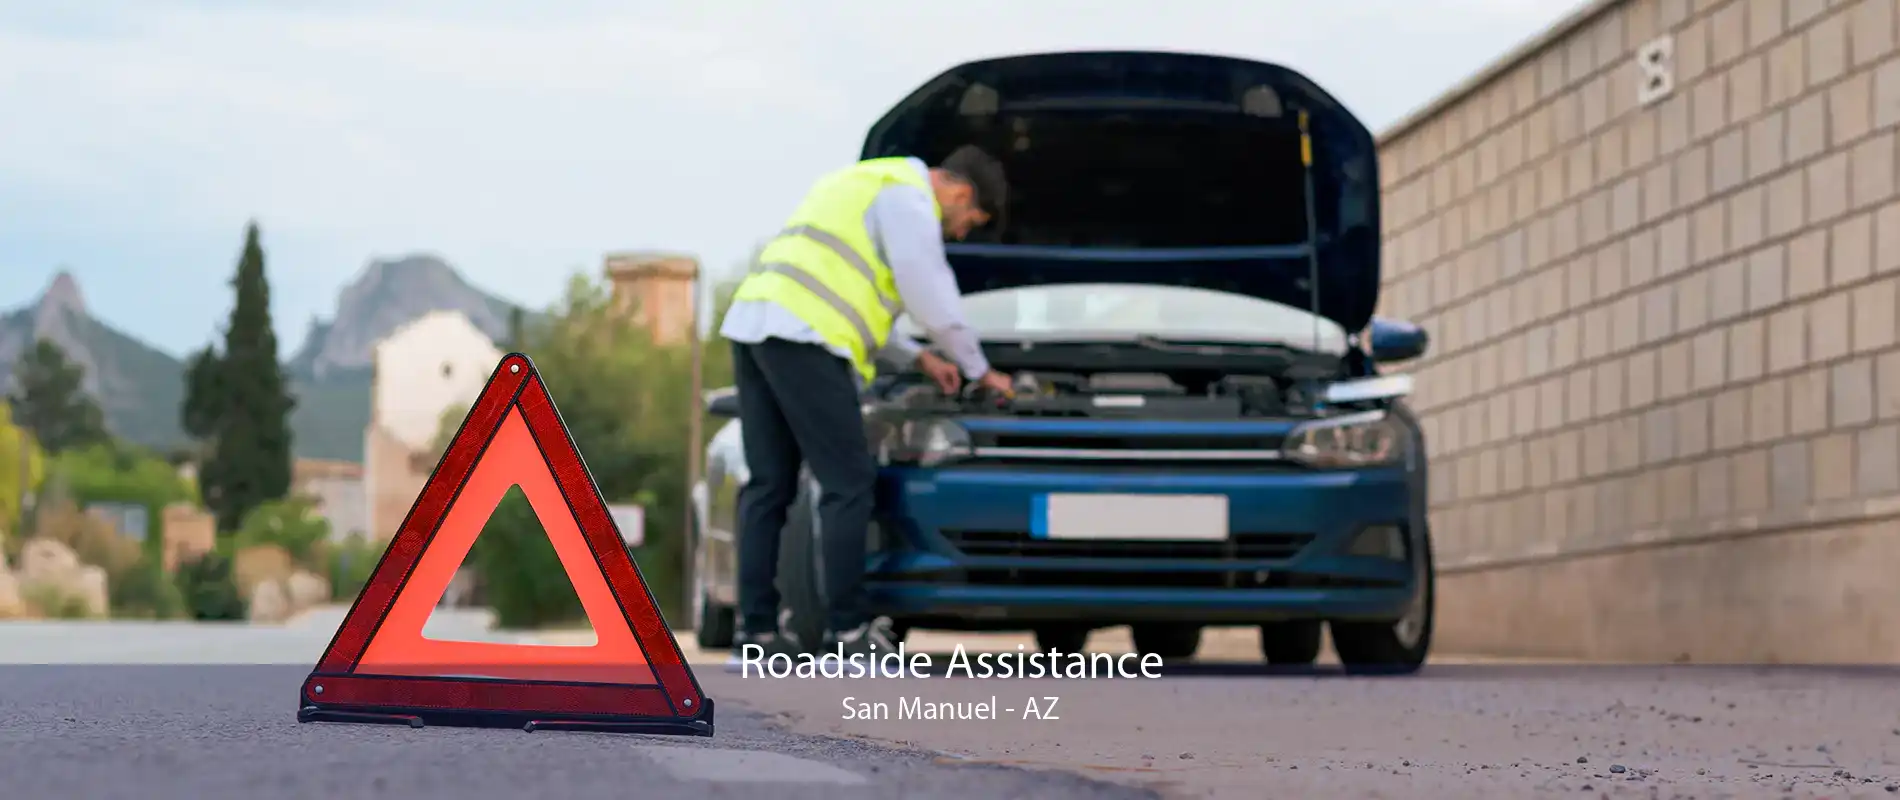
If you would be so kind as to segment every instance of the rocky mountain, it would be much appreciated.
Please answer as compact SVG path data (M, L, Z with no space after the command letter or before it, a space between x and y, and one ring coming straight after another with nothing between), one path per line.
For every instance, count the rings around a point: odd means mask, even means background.
M12 366L26 347L43 337L60 344L69 358L85 367L87 390L99 399L108 427L122 437L165 450L186 443L177 414L184 395L182 362L91 316L75 278L62 270L36 302L0 315L0 385L10 386Z
M368 423L373 343L402 325L434 310L459 310L498 341L505 337L513 305L470 284L442 259L427 254L373 261L340 292L333 318L313 320L305 340L285 364L297 402L291 422L298 457L361 460L363 429ZM86 309L77 281L63 271L36 302L0 316L0 386L23 348L40 337L50 338L86 368L88 388L101 402L109 428L118 435L141 444L168 449L187 442L177 417L183 394L183 362L95 319Z
M364 429L369 421L370 383L374 344L397 328L435 310L460 310L480 329L499 342L506 338L513 304L473 286L441 258L429 255L413 255L400 258L374 260L340 292L334 317L312 321L303 343L286 364L298 402L290 420L298 456L360 461Z
M413 255L401 258L373 261L339 293L335 316L329 320L313 320L304 343L288 362L293 373L319 380L370 367L374 344L397 328L429 312L440 310L461 311L479 328L500 342L507 334L508 319L515 305L473 286L441 258L430 255Z

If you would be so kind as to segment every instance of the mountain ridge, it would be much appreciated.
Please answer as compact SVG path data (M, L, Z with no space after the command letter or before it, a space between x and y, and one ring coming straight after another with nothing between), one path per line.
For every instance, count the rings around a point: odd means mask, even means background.
M397 328L434 310L462 311L476 327L497 341L506 339L511 312L521 306L472 284L441 256L421 252L371 260L339 290L331 316L313 318L302 342L283 362L297 406L292 413L293 452L297 457L361 461L363 432L368 421L374 343ZM0 314L0 385L5 385L20 354L37 339L50 338L86 369L86 390L99 401L109 429L129 441L167 451L189 443L177 416L184 394L184 359L158 349L92 315L75 276L62 269L37 299Z

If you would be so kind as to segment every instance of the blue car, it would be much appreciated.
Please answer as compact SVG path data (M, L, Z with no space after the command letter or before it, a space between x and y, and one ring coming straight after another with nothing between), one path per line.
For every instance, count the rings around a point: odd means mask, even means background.
M1036 54L969 63L945 72L903 100L871 129L861 157L916 155L933 163L958 146L975 143L1004 160L1011 187L1009 207L982 239L948 246L969 316L995 366L1015 376L1016 397L946 396L916 373L883 372L864 394L865 422L881 469L867 565L871 603L899 629L1031 630L1042 648L1079 652L1094 629L1129 624L1138 650L1172 660L1192 657L1207 626L1258 626L1266 662L1298 665L1316 660L1325 625L1347 669L1410 672L1425 662L1432 636L1434 569L1426 499L1427 463L1421 428L1403 403L1412 381L1380 368L1421 355L1427 337L1414 325L1373 318L1380 291L1380 203L1374 136L1312 81L1282 66L1221 57L1146 51ZM729 647L735 630L735 497L747 474L734 398L728 388L708 393L708 413L728 419L707 449L705 479L695 486L695 624L702 647ZM783 536L780 586L794 631L815 642L823 609L814 540L815 491L809 483Z

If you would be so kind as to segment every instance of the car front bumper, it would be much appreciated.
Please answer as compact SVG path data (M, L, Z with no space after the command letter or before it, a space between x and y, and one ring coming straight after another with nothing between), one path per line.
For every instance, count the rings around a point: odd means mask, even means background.
M1063 467L968 464L933 469L889 467L880 478L878 544L867 576L870 599L877 612L932 627L1005 627L1011 623L1081 621L1105 624L1150 621L1238 624L1290 619L1389 620L1402 616L1418 589L1415 483L1402 467L1330 472L1273 466L1159 471L1078 465ZM1053 541L1037 533L1038 496L1089 492L1120 494L1224 494L1228 499L1230 537L1224 542ZM1405 542L1399 552L1364 555L1368 535Z

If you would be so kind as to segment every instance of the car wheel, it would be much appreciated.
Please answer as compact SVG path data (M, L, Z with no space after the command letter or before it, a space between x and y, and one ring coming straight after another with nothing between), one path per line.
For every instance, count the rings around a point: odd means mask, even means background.
M694 535L695 554L694 585L692 615L696 641L700 648L708 650L719 650L730 648L735 640L736 610L713 600L708 580L707 553L699 536Z
M820 647L825 630L826 604L824 600L818 518L819 489L815 480L806 474L801 477L801 487L787 514L787 523L781 535L777 585L780 595L781 623L785 630L791 632L806 649L813 651Z
M1317 620L1296 620L1267 623L1260 625L1261 647L1262 654L1268 664L1294 666L1311 665L1317 660L1322 644L1322 623Z
M1051 625L1035 628L1034 633L1038 648L1043 652L1059 651L1065 653L1085 653L1087 641L1093 630L1085 625L1063 625Z
M1423 538L1424 548L1420 558L1415 560L1415 579L1419 589L1404 615L1397 620L1386 622L1334 622L1330 625L1334 648L1347 672L1371 674L1410 674L1421 668L1427 657L1431 644L1435 613L1435 572L1430 535L1428 530Z
M702 650L721 650L733 647L736 631L736 611L729 607L714 603L701 588L696 596L694 614L696 641Z
M1198 625L1158 624L1139 624L1132 626L1132 636L1136 650L1144 655L1155 654L1166 660L1185 660L1193 657L1197 651L1202 637L1202 627Z

